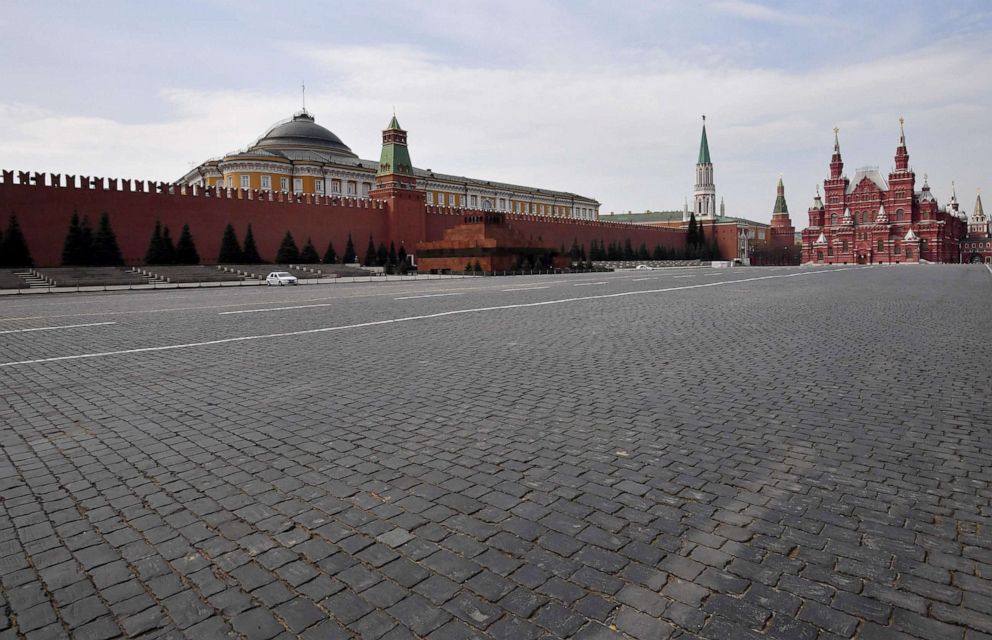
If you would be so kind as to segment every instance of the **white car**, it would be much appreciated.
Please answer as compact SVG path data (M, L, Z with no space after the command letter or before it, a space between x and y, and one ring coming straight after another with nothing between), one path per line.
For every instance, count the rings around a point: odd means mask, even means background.
M638 270L652 270L652 267L642 264L640 264L636 266L637 271Z
M271 286L276 285L280 286L289 285L296 285L298 282L297 278L290 273L286 272L272 272L267 275L266 280L267 285Z

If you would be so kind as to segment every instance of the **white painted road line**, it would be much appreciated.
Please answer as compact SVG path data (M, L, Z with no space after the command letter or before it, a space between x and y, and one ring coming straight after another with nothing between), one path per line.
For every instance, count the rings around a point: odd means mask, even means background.
M606 284L609 282L605 281L600 281L596 282L591 282L574 284L573 286L589 286Z
M152 347L125 349L114 351L70 355L0 363L0 368L123 355L184 349L232 343L306 335L348 330L376 326L434 319L444 317L525 308L541 307L586 301L646 295L702 288L726 286L739 283L776 279L820 275L866 268L864 267L848 267L819 271L811 271L778 275L763 276L732 281L713 282L651 290L644 290L535 302L456 310L347 325L279 333L245 336L200 342Z
M440 294L431 294L410 296L400 297L394 298L394 300L405 300L425 298L441 297L450 296L465 295L462 293L444 293Z
M501 290L504 292L527 291L546 289L550 286L530 286L532 287L511 288Z
M6 330L0 331L0 335L6 334L22 333L40 331L46 331L62 329L68 329L100 326L113 325L118 324L115 322L101 322L99 323L93 323L69 325L40 327L23 329L11 330Z
M683 275L679 276L673 276L673 278L691 278L696 277L693 275Z
M985 266L989 271L991 275L992 273L992 266L991 266L987 263L986 262Z
M321 303L323 304L302 305L281 307L244 310L221 312L217 315L224 315L243 314L269 312L310 308L334 306L330 303Z
M655 280L659 279L659 277L646 277L644 278L635 278L630 280L633 282L638 282L642 281Z

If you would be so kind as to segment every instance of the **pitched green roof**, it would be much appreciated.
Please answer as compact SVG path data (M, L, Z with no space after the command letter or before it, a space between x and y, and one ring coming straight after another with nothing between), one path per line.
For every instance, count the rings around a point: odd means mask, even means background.
M780 176L777 187L777 195L774 207L773 214L783 214L788 213L787 205L784 193L784 185L781 177Z
M705 127L705 123L703 124L699 156L697 164L711 164L710 154L708 146L707 136Z
M392 129L401 129L401 128L395 115L396 114L394 114L388 126L387 125L387 130Z

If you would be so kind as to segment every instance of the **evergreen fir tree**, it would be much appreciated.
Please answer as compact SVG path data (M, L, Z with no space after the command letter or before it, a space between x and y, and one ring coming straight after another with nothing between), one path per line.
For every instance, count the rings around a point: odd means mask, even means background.
M15 214L11 213L6 230L2 233L2 241L0 241L0 266L11 267L32 267L33 263L26 241Z
M387 264L394 265L398 265L398 255L396 250L395 243L391 241L387 258Z
M242 262L243 255L240 244L237 238L233 225L229 223L226 227L224 231L217 261L220 264L237 264Z
M714 237L710 245L710 260L722 260L720 248L716 238Z
M698 224L696 220L694 212L692 212L687 226L686 243L687 246L694 246L697 244L698 232Z
M629 238L627 238L624 243L623 254L623 260L633 260L637 258L636 253L633 248L631 242Z
M298 263L300 260L300 253L290 231L287 231L277 252L275 260L276 264L287 264Z
M145 265L158 265L167 264L163 243L162 226L159 220L156 220L146 253L144 259Z
M581 247L580 252L580 262L586 262L587 260L587 255L585 246L584 243Z
M388 250L383 242L380 243L376 252L376 262L378 266L386 266L388 263L388 256L389 258Z
M706 245L705 228L705 224L698 224L698 234L696 240L696 245L701 248Z
M62 266L76 266L86 264L87 258L87 252L84 242L82 227L78 212L74 210L72 215L67 233L64 242L61 259Z
M650 255L646 246L646 244L642 243L638 249L637 254L637 258L640 260L650 260Z
M365 266L377 266L377 256L375 247L372 236L370 234L368 245L366 250L365 257L363 264Z
M473 271L480 273L483 271L482 267L478 259L474 263L473 267Z
M102 212L96 233L93 236L92 263L98 266L119 266L124 264L123 257L110 223L108 212Z
M357 258L352 238L350 231L349 233L343 258L343 264L353 264L357 262Z
M336 252L333 245L333 242L329 241L328 246L324 254L322 261L325 264L335 264L337 261L337 257Z
M184 265L194 265L199 264L200 259L188 224L184 224L179 238L176 245L176 263Z
M163 264L176 264L176 249L171 236L171 232L168 226L164 226L162 232L162 243L163 253L165 257L165 261Z
M660 261L665 259L664 251L660 244L656 246L652 254L652 260Z
M469 273L473 271L473 265L469 261L466 265L464 272Z
M300 252L299 257L299 262L305 264L314 264L320 262L320 258L316 251L310 238L308 237L304 247Z
M576 262L580 260L581 256L581 251L578 244L577 239L573 239L573 243L570 249L569 254L570 259L572 262Z
M249 224L246 230L243 247L240 259L244 264L262 264L264 262L259 253L256 242L254 238L251 224Z
M398 270L400 274L406 274L409 269L409 265L405 248L404 244L401 244L397 253Z
M87 216L84 215L81 221L80 229L82 265L94 264L93 251L93 233Z

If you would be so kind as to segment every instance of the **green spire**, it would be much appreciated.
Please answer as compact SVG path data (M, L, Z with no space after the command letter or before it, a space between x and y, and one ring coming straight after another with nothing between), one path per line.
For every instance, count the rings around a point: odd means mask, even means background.
M383 143L377 175L384 175L397 174L409 176L414 175L407 145L406 131L402 130L394 113L388 126L383 132Z
M705 114L703 117L703 124L699 155L697 164L711 164L710 155L705 126Z
M777 195L774 207L773 214L787 214L788 210L784 192L784 185L781 175L778 180L777 191Z

